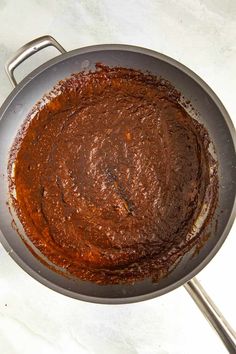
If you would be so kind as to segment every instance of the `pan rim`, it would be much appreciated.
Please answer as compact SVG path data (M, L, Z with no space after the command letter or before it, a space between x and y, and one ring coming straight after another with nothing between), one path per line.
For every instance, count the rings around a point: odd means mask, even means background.
M98 51L111 50L115 50L133 52L150 56L168 63L186 74L200 86L204 89L204 90L211 98L216 105L222 115L231 135L234 147L236 150L236 135L234 125L228 113L219 98L203 79L202 79L189 68L172 58L161 53L148 49L136 46L124 44L100 44L76 49L60 55L52 59L41 65L26 76L13 90L8 96L0 109L0 121L13 100L17 95L29 82L35 78L46 69L68 58L79 55ZM109 304L124 304L137 302L151 299L169 292L184 284L198 273L207 265L220 249L229 233L234 221L236 214L236 189L234 192L234 201L230 215L221 236L214 246L203 260L191 271L185 276L161 289L141 295L126 297L113 298L97 297L80 294L74 291L69 290L55 284L38 273L25 262L15 251L9 252L11 248L7 240L3 233L0 234L0 241L5 249L18 265L36 280L55 291L73 298L94 303Z

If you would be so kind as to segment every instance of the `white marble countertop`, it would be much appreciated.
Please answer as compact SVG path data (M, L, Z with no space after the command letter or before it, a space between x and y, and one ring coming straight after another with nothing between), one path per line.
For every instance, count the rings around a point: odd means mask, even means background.
M0 0L0 104L12 90L4 71L4 65L7 58L23 44L41 35L51 34L68 50L87 45L103 43L126 43L147 47L168 55L180 61L201 76L213 89L220 98L236 124L236 107L235 103L236 79L236 2L232 0L118 0L79 0L75 1L59 0ZM188 354L211 353L218 354L227 353L225 348L183 288L178 289L162 297L136 304L111 306L90 304L68 298L49 289L34 280L19 267L0 245L0 353L5 354L56 354L60 353L99 354ZM236 328L236 297L235 276L236 224L217 255L198 277L232 326ZM17 71L18 78L22 77L35 67L56 53L48 49L31 59Z

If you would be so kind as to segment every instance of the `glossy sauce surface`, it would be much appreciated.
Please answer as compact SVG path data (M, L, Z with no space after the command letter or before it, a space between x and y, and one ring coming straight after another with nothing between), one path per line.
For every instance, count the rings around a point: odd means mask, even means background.
M168 272L175 262L190 248L195 244L206 227L215 208L216 192L216 182L211 169L212 159L208 151L209 140L205 128L189 116L179 102L179 94L169 83L133 70L99 66L96 72L76 74L58 85L56 97L52 98L37 111L34 118L28 119L14 147L15 153L14 163L15 169L14 187L16 192L16 199L15 203L18 215L28 236L35 246L54 264L83 279L104 283L128 282L149 277L157 280ZM201 215L203 220L201 227L197 230L196 221Z

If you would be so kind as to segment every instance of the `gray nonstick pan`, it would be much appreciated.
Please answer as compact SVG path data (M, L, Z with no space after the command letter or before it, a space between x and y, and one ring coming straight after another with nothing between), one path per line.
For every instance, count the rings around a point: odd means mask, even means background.
M160 296L184 284L187 290L216 330L231 353L236 353L236 339L233 331L194 277L210 261L220 248L227 236L235 217L236 171L235 130L228 114L219 99L203 80L183 65L164 55L147 49L126 45L97 45L66 52L56 40L49 36L44 36L33 41L20 48L16 54L6 65L6 70L14 88L0 109L0 226L2 233L1 242L11 256L26 272L46 286L65 295L78 299L97 303L112 304L132 303ZM166 277L156 283L147 280L127 285L109 285L103 286L90 282L71 279L54 271L37 259L29 250L16 231L17 227L22 232L22 226L17 219L10 213L8 202L9 198L7 168L10 148L21 125L35 103L51 90L56 83L76 72L94 69L97 62L101 62L107 65L131 68L144 71L148 71L157 76L161 76L171 82L182 94L185 98L190 100L197 114L195 118L204 124L207 129L215 147L217 160L219 165L219 202L214 216L217 226L212 231L212 235L198 253L193 256L193 251L188 252L174 270ZM14 69L29 57L47 46L53 46L60 51L60 55L42 65L32 72L17 85L14 75ZM13 216L16 226L13 228Z

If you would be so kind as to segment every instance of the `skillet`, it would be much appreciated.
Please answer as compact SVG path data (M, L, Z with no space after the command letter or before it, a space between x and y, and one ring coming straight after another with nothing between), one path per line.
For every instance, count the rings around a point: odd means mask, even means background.
M198 282L194 277L210 261L220 248L227 236L235 218L236 171L235 130L228 114L219 99L206 83L194 73L183 65L171 58L159 53L143 48L127 45L97 45L78 49L68 52L51 36L43 36L28 43L20 49L6 64L6 70L14 89L7 98L0 110L0 227L2 232L1 239L2 244L16 262L33 277L48 287L65 295L78 299L97 303L112 304L132 303L160 296L184 284L187 290L215 328L230 352L236 352L235 336L233 331ZM96 62L100 62L111 67L116 66L140 70L144 72L148 70L152 74L169 80L186 99L190 100L197 114L192 112L191 115L205 126L215 147L215 151L219 169L219 201L214 216L214 220L217 224L208 240L194 257L192 249L188 252L174 270L166 277L156 283L147 280L133 284L123 285L109 285L101 286L94 283L68 278L54 271L41 262L31 253L17 233L17 229L23 232L21 222L8 210L9 190L7 168L9 157L9 152L17 133L24 120L34 105L38 101L60 81L73 73L88 70L94 70ZM47 46L53 46L59 50L60 55L42 65L32 72L18 84L14 76L14 69L29 57ZM12 217L17 227L12 227Z

